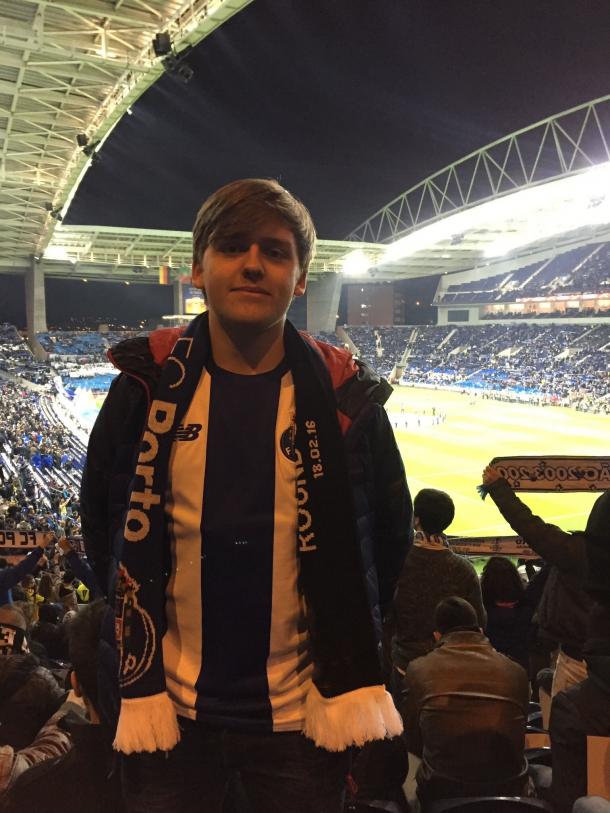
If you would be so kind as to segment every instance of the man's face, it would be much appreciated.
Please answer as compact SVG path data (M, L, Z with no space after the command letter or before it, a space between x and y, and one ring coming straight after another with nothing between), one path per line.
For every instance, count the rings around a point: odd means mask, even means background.
M302 296L306 287L306 273L300 270L294 235L281 220L272 217L254 230L224 234L207 247L200 263L193 263L193 284L204 291L211 316L227 327L251 328L259 333L283 322L293 296Z

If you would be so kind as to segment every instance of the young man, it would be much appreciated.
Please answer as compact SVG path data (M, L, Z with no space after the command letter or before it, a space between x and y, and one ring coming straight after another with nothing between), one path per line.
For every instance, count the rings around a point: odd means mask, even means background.
M193 281L205 293L208 309L183 331L166 330L118 345L110 355L123 374L114 382L91 436L81 502L86 553L106 593L119 558L117 624L122 702L115 747L125 753L125 788L130 811L220 811L228 779L238 771L254 811L340 811L349 746L398 734L402 725L382 680L378 643L383 612L388 607L409 542L411 505L402 464L383 406L390 386L345 352L300 335L285 318L293 297L303 295L316 236L306 208L274 181L246 180L224 186L203 204L194 226Z

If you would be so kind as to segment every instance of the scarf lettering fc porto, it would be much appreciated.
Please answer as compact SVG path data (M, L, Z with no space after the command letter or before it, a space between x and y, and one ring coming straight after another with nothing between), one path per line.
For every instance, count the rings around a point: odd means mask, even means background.
M316 687L324 699L366 688L378 689L382 683L376 640L363 573L346 459L330 377L320 356L287 322L284 337L286 357L295 382L298 526L297 548L301 558L300 587L306 600ZM170 453L175 428L181 423L210 353L208 318L204 313L190 324L185 335L177 341L166 363L150 409L139 452L124 529L123 555L120 569L116 627L120 658L120 686L123 700L115 747L126 752L173 747L179 737L174 711L166 691L161 641L166 627L164 608L166 575L164 568L167 540L164 533L164 506Z

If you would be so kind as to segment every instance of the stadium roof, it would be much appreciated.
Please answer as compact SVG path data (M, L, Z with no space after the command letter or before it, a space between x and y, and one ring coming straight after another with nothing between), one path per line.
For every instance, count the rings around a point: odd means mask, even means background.
M0 264L8 265L43 253L57 224L68 205L90 161L95 161L95 151L134 101L166 70L181 71L184 53L252 0L67 0L0 0ZM151 42L157 33L168 33L173 51L169 54L156 56Z
M561 248L585 240L610 239L610 95L557 114L507 136L469 155L429 177L385 206L351 233L348 238L388 244L387 251L375 270L380 277L412 276L455 271L490 264L507 256L526 255L547 248Z
M460 160L410 189L355 230L348 241L319 241L313 274L340 271L350 280L387 280L452 272L480 266L490 266L507 257L527 256L545 249L563 249L588 241L610 239L610 95L564 112L508 136ZM100 267L99 274L125 275L128 265L136 265L141 273L154 275L159 265L190 266L191 238L188 232L58 226L44 255L48 259ZM66 273L59 265L55 273Z
M156 275L158 264L179 268L190 265L190 234L183 232L60 226L60 221L98 147L135 100L167 69L180 70L180 56L252 0L18 0L0 0L0 266L17 270L28 266L32 256L46 257L45 272L82 275L82 266L88 267L90 276L125 277L135 265L143 277ZM431 176L397 198L352 232L346 241L320 241L313 274L341 270L351 279L394 279L461 270L494 262L509 254L525 255L546 247L565 247L589 239L610 239L610 146L610 95L551 117L490 144ZM166 66L154 52L151 39L160 31L169 33L175 59Z
M86 272L87 278L106 277L121 279L133 279L134 271L143 282L158 278L159 266L167 265L179 275L190 271L192 259L192 232L88 226L67 226L59 225L55 230L52 241L45 253L45 272L62 276L82 275ZM355 248L354 242L318 240L315 257L309 272L315 276L322 274L341 272ZM360 250L365 250L371 265L381 259L386 247L374 244L357 244Z

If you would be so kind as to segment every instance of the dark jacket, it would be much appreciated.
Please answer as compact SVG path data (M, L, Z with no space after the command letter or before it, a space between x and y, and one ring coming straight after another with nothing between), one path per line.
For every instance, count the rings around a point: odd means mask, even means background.
M543 568L529 583L518 601L510 604L486 606L487 614L487 624L485 632L492 645L497 651L510 657L529 671L529 654L532 620L540 601L548 576L548 568Z
M37 659L30 655L13 655L0 658L0 745L11 745L16 751L28 746L33 740L37 733L62 704L66 692L61 690L50 671L38 665Z
M405 680L408 691L404 714L405 732L409 751L421 757L422 761L417 773L418 795L424 804L436 799L466 796L497 795L522 795L528 783L524 746L529 694L528 676L522 667L495 651L481 632L457 631L445 635L431 653L410 663Z
M404 671L412 660L428 653L434 648L434 610L440 601L454 595L464 598L474 607L481 627L486 626L486 614L483 604L479 579L473 565L465 558L453 552L448 548L428 548L415 545L411 549L405 561L398 583L394 603L393 622L392 660L395 665Z
M354 361L348 352L304 336L317 349L325 363L336 395L338 416L344 440L361 544L363 564L375 624L380 633L382 616L391 603L396 583L411 537L412 505L401 458L383 404L392 392L389 385L364 364ZM181 330L162 328L149 336L125 341L114 347L109 356L122 373L114 381L90 436L86 465L83 475L81 498L82 530L87 556L103 592L109 594L120 553L120 539L135 457L153 393L164 364Z
M587 794L587 736L610 737L610 645L605 655L587 656L588 678L564 692L559 692L553 699L550 720L550 732L553 767L552 783L550 794L556 813L569 813L575 800Z
M584 534L568 533L536 516L517 496L506 480L502 478L488 487L489 494L512 529L543 559L552 566L538 609L538 623L541 634L562 644L568 655L580 658L587 633L587 618L593 602L583 589L587 566Z
M89 813L119 813L123 810L119 777L115 768L116 756L112 749L112 739L103 726L90 724L86 719L70 711L58 724L60 728L68 733L73 743L73 748L61 756L43 761L26 771L13 783L0 804L0 813L22 813L29 810L38 813L81 813L85 810Z

